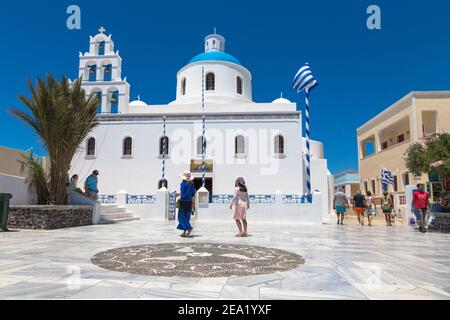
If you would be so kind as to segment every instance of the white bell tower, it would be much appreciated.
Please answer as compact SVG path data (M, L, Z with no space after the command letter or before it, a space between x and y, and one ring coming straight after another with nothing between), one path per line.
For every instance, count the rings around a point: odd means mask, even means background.
M112 35L107 36L105 28L101 27L98 34L93 37L90 35L90 42L89 51L84 54L80 52L79 57L80 61L79 66L79 77L82 78L82 86L85 90L87 95L94 93L101 95L101 103L98 109L98 113L127 113L129 108L129 102L130 86L126 80L121 74L122 60L118 51L114 51L114 43L112 39Z
M214 33L209 35L205 37L205 52L210 52L215 51L224 52L225 50L225 38L222 36L216 33L216 29L214 27Z

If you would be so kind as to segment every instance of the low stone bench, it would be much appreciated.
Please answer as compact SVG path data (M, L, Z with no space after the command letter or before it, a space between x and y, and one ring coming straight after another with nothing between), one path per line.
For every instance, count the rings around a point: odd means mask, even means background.
M9 208L8 227L14 229L40 229L45 230L58 229L82 226L91 225L92 223L93 206L56 206L38 205L34 206L26 205L16 205Z
M434 212L430 214L434 217L434 222L433 224L429 226L429 230L435 231L438 232L450 232L450 213L446 213Z

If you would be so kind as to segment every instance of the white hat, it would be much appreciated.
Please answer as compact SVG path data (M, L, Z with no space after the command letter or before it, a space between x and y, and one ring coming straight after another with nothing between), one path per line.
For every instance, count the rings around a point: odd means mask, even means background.
M191 176L191 172L189 171L184 171L182 174L181 172L179 176L182 180L187 181L192 181L195 179Z

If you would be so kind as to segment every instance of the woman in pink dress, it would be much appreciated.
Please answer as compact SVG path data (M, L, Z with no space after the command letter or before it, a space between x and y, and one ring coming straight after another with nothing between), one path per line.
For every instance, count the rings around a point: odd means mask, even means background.
M247 230L247 211L249 208L250 202L249 200L247 187L246 187L244 178L240 177L235 180L235 191L234 196L231 202L230 209L232 209L234 214L234 218L238 227L239 233L235 236L240 237L248 237Z

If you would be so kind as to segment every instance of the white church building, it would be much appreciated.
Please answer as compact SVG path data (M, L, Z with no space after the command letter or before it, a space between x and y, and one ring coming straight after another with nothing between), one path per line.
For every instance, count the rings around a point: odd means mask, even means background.
M176 91L175 100L163 105L158 105L139 99L130 102L130 85L122 75L122 59L115 49L112 37L101 28L100 33L90 39L89 52L80 53L79 75L83 80L82 85L87 95L96 94L102 97L98 112L99 124L80 147L73 160L70 174L79 174L81 183L94 169L99 171L100 200L104 203L124 203L140 214L145 211L136 205L155 205L158 191L164 184L170 192L179 190L179 173L185 170L191 171L195 178L194 183L198 189L202 184L202 119L205 118L205 186L209 193L212 207L228 202L234 191L234 182L237 176L245 177L253 204L272 205L292 205L305 203L306 184L305 163L306 140L302 136L302 114L294 103L282 97L266 103L254 102L252 96L252 73L234 57L225 51L225 38L218 34L207 35L204 42L204 51L191 59L176 75ZM332 183L324 154L323 144L317 141L311 141L311 177L312 189L319 195L320 207L316 213L319 217L331 211Z

